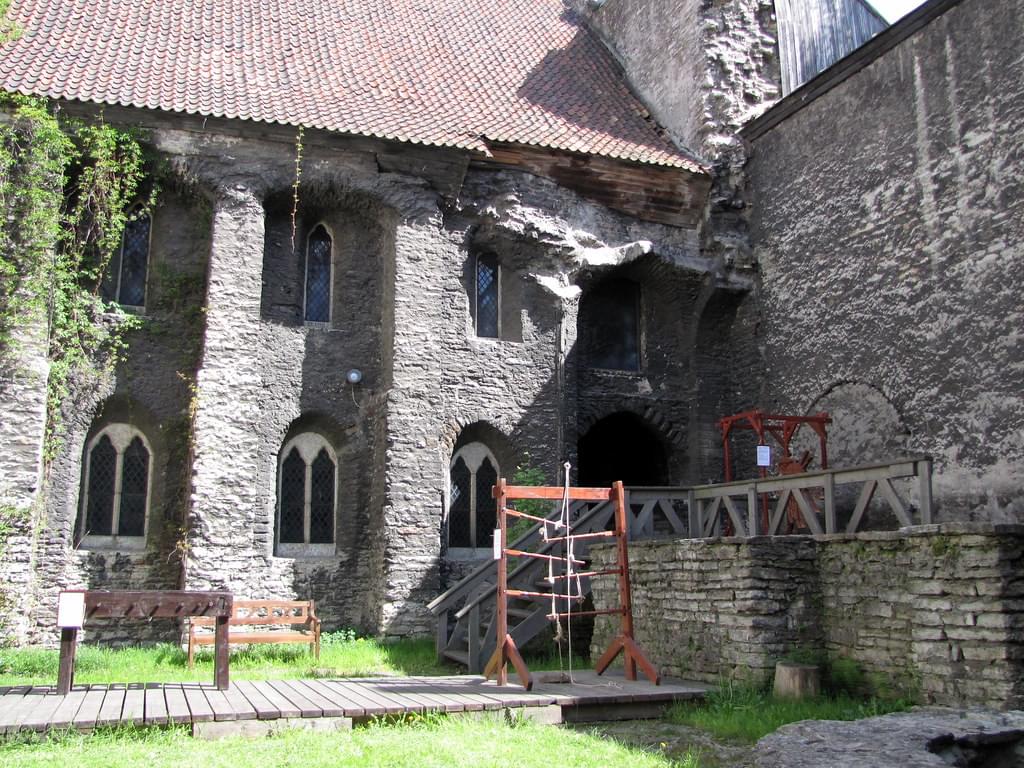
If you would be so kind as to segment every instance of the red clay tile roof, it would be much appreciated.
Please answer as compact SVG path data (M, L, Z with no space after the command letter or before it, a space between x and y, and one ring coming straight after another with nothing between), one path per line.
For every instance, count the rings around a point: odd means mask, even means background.
M488 139L700 170L690 154L675 147L646 116L606 49L561 0L13 0L10 16L24 29L21 37L0 47L0 88L32 95L320 128L331 131L485 152Z

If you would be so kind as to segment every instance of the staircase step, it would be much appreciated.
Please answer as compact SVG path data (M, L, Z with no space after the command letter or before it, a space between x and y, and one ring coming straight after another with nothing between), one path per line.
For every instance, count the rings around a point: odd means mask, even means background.
M469 666L469 654L468 650L445 649L443 652L443 656L456 662L464 666Z

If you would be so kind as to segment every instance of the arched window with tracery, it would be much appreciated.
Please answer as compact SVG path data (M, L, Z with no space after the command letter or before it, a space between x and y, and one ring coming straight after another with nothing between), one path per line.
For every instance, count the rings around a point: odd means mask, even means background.
M151 219L140 206L135 210L126 223L122 235L120 248L111 258L101 289L101 294L105 299L127 307L141 308L145 306L151 227Z
M304 320L312 323L330 323L332 284L332 238L324 224L317 224L310 233L307 240L305 273Z
M149 510L152 475L152 451L144 435L136 428L127 424L110 424L93 437L86 446L83 464L82 502L75 537L87 544L123 544L129 546L140 546L144 541Z
M448 547L453 548L478 549L491 549L493 531L497 523L496 502L491 493L499 475L499 464L484 443L472 442L458 449L453 456L450 466L448 530Z
M276 539L278 554L285 556L308 554L333 554L335 537L337 488L337 458L334 450L324 437L317 433L307 432L296 436L285 444L280 455L278 491L278 507Z

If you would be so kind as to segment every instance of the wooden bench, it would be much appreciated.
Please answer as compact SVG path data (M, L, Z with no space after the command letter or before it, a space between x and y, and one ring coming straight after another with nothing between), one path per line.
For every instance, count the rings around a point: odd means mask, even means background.
M228 624L228 644L297 643L309 644L311 653L319 661L321 625L320 619L315 615L315 601L257 600L235 600ZM188 646L188 665L193 668L196 647L214 643L214 633L202 630L213 626L215 620L204 617L190 618ZM265 631L233 631L237 627L266 627Z

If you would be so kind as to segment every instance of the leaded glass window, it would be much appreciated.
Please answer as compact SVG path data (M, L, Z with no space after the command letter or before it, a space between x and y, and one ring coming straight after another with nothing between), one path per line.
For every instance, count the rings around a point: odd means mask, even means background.
M87 445L83 466L84 472L82 509L77 526L77 537L122 537L140 539L145 536L151 478L151 452L142 434L132 426L125 424L112 424L100 431Z
M481 254L476 258L475 293L476 311L475 315L476 337L498 338L500 334L500 272L497 257L492 254Z
M287 442L283 450L279 476L278 545L333 545L335 537L337 462L333 450L322 436L316 433L303 433ZM290 550L286 546L281 554L303 554L303 550Z
M146 286L150 245L151 220L149 216L138 211L125 225L120 250L112 257L101 287L101 294L105 299L127 306L141 307L145 305Z
M586 364L592 368L634 371L640 370L640 287L635 283L622 279L609 279L598 284L586 292L581 303L579 319L579 336L582 343Z
M448 546L452 548L490 548L494 529L497 521L495 500L491 494L499 474L498 463L483 443L474 442L461 447L455 454L450 465L448 523L447 522Z
M305 320L309 322L330 322L331 284L332 240L324 225L317 225L310 234L307 243L305 289Z

